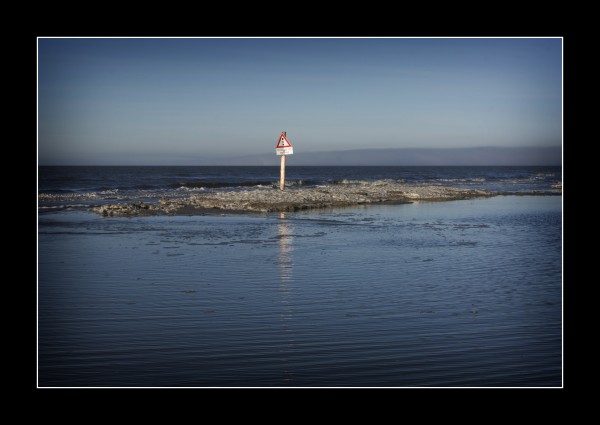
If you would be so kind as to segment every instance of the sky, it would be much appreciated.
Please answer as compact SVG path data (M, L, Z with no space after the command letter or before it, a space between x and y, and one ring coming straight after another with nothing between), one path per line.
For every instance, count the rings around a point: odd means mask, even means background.
M261 155L279 164L274 149L280 132L285 130L294 148L294 159L302 160L302 153L374 149L424 148L439 149L502 147L544 148L562 146L562 40L558 38L527 39L465 38L148 38L38 38L38 164L43 165L216 165L247 160L250 166Z

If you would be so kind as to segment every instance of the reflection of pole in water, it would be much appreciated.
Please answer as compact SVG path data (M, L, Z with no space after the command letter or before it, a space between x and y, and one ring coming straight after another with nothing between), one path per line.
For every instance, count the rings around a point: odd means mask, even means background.
M280 316L281 334L285 339L286 342L280 346L279 359L283 368L283 383L289 385L293 383L295 379L295 367L290 362L290 357L295 351L295 340L294 333L290 328L290 322L293 318L293 305L290 301L290 287L292 286L287 284L292 280L293 262L292 256L293 246L293 241L292 228L286 220L285 212L281 212L279 216L280 220L278 224L279 249L278 262L280 273L280 284L279 291L281 298L281 309Z
M285 283L291 280L293 267L292 255L293 247L292 245L293 239L291 232L291 228L285 220L286 217L284 212L281 212L279 216L281 221L278 224L279 248L278 263L280 271L280 275L282 283Z

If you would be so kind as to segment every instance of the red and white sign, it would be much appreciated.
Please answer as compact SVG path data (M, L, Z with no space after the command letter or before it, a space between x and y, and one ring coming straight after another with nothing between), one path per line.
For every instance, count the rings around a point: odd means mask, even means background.
M292 145L284 134L283 132L282 132L279 138L279 140L276 146L276 148L281 148L292 147Z
M276 154L279 155L289 155L293 154L293 147L291 143L287 138L283 132L282 132L279 138L278 142L276 146Z

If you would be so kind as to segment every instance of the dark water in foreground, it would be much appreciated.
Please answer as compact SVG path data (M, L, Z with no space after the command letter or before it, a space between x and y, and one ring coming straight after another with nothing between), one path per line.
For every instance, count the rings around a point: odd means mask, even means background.
M174 217L104 218L79 210L43 213L39 216L38 349L38 378L40 386L561 386L561 326L561 196L501 196L496 198L291 213Z

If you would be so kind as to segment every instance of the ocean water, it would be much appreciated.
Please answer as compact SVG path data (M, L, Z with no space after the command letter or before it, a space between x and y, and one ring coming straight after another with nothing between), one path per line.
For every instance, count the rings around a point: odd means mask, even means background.
M279 167L138 167L40 167L38 173L39 213L65 209L86 209L97 204L139 201L153 202L161 198L185 198L191 194L224 190L272 189L279 186ZM291 189L323 185L356 184L360 183L367 184L383 180L420 184L491 190L510 193L560 194L562 190L562 176L561 167L339 167L300 167L288 166L286 170L286 188Z
M543 196L515 195L449 202L379 205L288 213L217 213L210 215L107 218L86 211L90 204L166 196L197 190L243 190L252 185L268 191L279 170L267 166L236 170L230 167L40 167L39 174L38 265L38 386L348 387L562 386L562 196L556 196L561 182L560 167L303 167L290 167L287 173L296 186L363 183L386 179L549 195Z

